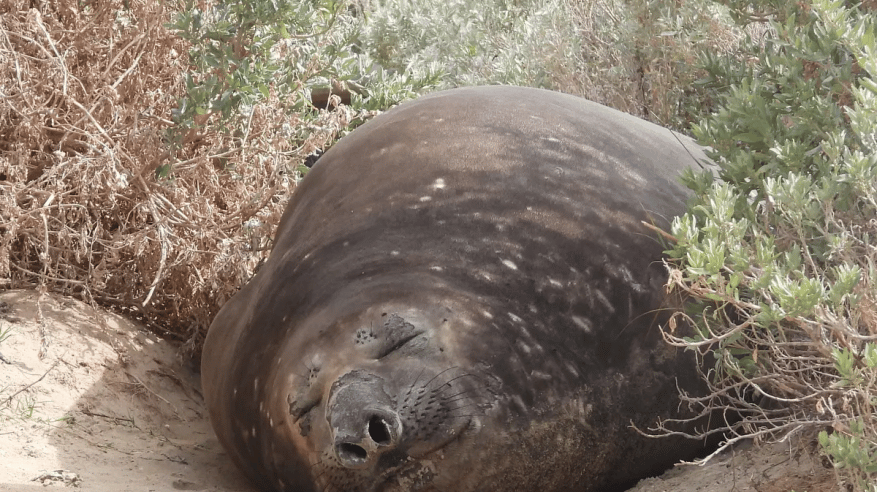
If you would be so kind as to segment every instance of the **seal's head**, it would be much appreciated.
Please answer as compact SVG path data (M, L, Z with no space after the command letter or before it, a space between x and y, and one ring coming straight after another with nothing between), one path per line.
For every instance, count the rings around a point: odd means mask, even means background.
M300 347L306 355L303 373L292 373L286 386L291 389L286 398L289 432L299 452L317 458L311 465L319 486L326 490L392 490L391 485L403 490L418 489L399 480L415 480L422 474L430 475L428 458L461 438L473 426L477 426L478 414L486 403L484 385L479 377L454 363L452 347L443 347L441 331L449 324L449 319L428 319L411 311L401 313L384 310L378 314L370 312L358 321L344 320L344 324L359 326L354 330L345 330L331 351L324 342Z
M267 358L241 362L239 369L265 375L252 385L240 384L233 392L234 407L239 409L228 417L239 422L238 443L231 448L236 460L269 490L322 491L406 491L453 487L456 479L439 471L449 466L465 466L465 461L474 459L471 449L489 408L496 402L487 374L466 363L461 342L476 328L461 309L455 309L452 298L444 296L442 306L430 307L421 296L398 296L395 303L378 302L362 310L361 297L340 293L338 302L324 302L325 308L293 323L296 328L284 341L269 365ZM260 418L254 418L255 401Z

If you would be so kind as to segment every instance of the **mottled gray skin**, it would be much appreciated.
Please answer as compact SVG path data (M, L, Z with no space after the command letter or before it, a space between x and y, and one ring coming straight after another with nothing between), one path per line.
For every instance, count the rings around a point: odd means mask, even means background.
M642 438L629 426L649 427L659 418L678 416L677 385L694 393L702 391L691 356L661 343L658 325L664 321L662 246L642 221L666 228L669 218L684 211L685 190L676 177L701 156L696 146L655 125L578 98L541 90L486 86L441 92L404 104L366 123L327 152L296 191L278 229L274 250L258 275L223 307L211 326L203 353L203 386L215 431L238 466L263 489L289 491L591 491L622 486L697 452L701 442Z

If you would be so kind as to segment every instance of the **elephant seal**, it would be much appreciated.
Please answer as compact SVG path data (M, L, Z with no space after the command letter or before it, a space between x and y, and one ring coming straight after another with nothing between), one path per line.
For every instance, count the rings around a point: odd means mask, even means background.
M676 391L704 392L691 355L662 343L658 325L666 321L662 246L643 221L666 227L669 218L684 211L685 190L676 175L695 163L696 146L663 128L583 99L542 90L508 87L480 87L439 92L398 106L358 128L325 153L296 190L281 220L270 257L251 282L225 304L209 329L202 359L203 389L215 432L237 465L264 490L305 492L480 491L596 491L622 487L696 453L703 443L678 439L647 439L630 428L682 415Z

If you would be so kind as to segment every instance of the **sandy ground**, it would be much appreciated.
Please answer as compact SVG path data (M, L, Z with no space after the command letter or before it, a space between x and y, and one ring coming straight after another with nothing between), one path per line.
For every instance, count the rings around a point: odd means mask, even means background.
M75 300L27 291L0 291L0 333L8 330L9 336L0 347L0 491L35 491L47 488L77 488L84 491L141 492L201 491L254 492L234 468L220 446L209 425L195 369L178 359L176 347L151 335L120 316L92 308ZM834 475L800 445L781 444L770 447L739 447L703 467L679 466L660 477L643 480L634 490L640 492L819 492L836 490Z
M212 432L203 406L198 375L176 357L176 348L117 315L95 310L78 301L46 295L41 300L36 292L10 291L0 293L0 331L9 329L10 337L0 344L0 485L0 491L36 491L51 487L76 487L85 491L117 492L216 491L253 491L236 471Z

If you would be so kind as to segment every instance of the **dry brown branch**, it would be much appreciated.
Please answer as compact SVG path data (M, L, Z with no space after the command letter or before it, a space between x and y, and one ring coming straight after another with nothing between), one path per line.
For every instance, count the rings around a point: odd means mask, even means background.
M165 3L142 0L102 0L85 5L68 0L45 4L4 0L0 20L0 141L0 276L3 288L38 286L131 312L161 334L186 341L186 350L197 355L207 327L220 306L251 276L254 267L267 253L268 240L296 183L293 171L314 148L322 147L347 126L352 116L346 107L320 113L319 130L302 142L294 142L287 128L296 128L297 117L280 111L276 100L251 108L243 138L220 134L207 125L178 148L170 149L165 129L174 126L172 112L185 87L188 45L165 28L172 16ZM172 165L173 174L161 178L156 171ZM247 221L258 222L259 233L254 235Z
M126 422L132 426L132 427L136 427L134 420L130 418L126 418L122 417L112 416L101 413L93 412L87 409L80 410L85 415L93 417L97 417L106 419L111 420L115 422L117 421Z
M58 364L59 360L56 360L38 379L31 383L25 386L8 397L3 401L3 405L9 405L16 396L27 390L42 381Z
M185 420L180 417L177 408L169 401L148 387L141 379L134 375L129 373L126 373L129 377L135 381L135 383L130 383L138 385L154 396L168 405L172 409L174 413L180 420Z

